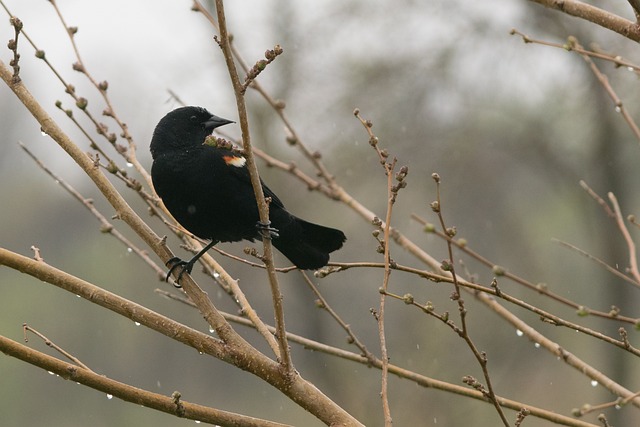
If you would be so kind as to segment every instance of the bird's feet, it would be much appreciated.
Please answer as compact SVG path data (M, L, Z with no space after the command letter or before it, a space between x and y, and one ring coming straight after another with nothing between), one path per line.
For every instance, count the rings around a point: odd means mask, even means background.
M165 278L165 281L167 281L175 269L180 267L181 269L174 283L175 288L180 288L181 286L179 282L182 276L185 272L190 274L192 270L195 260L185 261L177 257L172 257L174 258L169 259L165 264L169 269Z
M177 257L173 257L166 262L165 264L169 269L165 279L166 282L170 276L176 268L180 267L181 270L176 279L174 283L174 287L180 288L181 286L179 282L182 276L185 272L190 274L194 265L204 254L206 252L218 242L216 240L212 240L193 257L189 261L185 261Z
M278 231L277 229L270 226L272 224L269 222L265 223L258 221L256 224L256 228L257 228L260 234L263 239L270 239L279 237Z

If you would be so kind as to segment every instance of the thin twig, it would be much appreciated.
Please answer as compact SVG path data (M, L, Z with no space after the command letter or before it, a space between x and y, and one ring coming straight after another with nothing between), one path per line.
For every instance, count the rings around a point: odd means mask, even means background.
M638 282L623 273L615 268L607 264L602 260L577 247L576 246L558 239L553 238L555 239L551 240L574 251L594 262L602 267L607 271L619 278L632 284L638 286ZM634 323L634 319L628 318Z
M542 283L535 284L506 270L504 267L497 265L470 248L469 243L461 239L458 241L435 229L434 226L416 214L411 214L411 218L414 219L424 226L426 232L432 233L443 239L448 240L459 250L470 256L478 261L482 264L492 269L493 274L499 277L507 278L535 292L548 297L553 300L572 308L580 311L585 314L616 321L629 323L634 325L640 322L640 319L627 316L623 316L618 313L614 315L610 312L605 312L589 308L583 305L550 291L547 285Z
M461 328L459 335L465 341L477 360L482 370L486 384L486 391L474 379L469 384L478 386L486 395L489 400L493 403L496 410L504 425L508 427L510 425L495 394L488 368L488 358L484 351L480 352L470 336L467 321L467 316L468 312L460 292L460 287L455 269L453 254L453 246L450 239L447 239L448 260L443 263L443 269L450 272L455 290L451 297L457 303L460 314ZM431 205L432 210L435 212L438 218L443 232L450 238L454 236L456 232L456 228L451 228L446 226L442 212L442 206L440 194L440 187L441 179L439 175L434 173L432 177L436 185L436 199ZM494 288L496 295L500 295L501 291L495 286Z
M591 57L609 60L613 62L618 66L623 65L638 71L638 66L631 64L616 57L596 52L592 52L584 49L575 36L568 37L567 43L562 45L554 43L533 39L522 33L512 28L511 34L516 34L521 36L526 43L534 43L542 45L554 47L577 52L589 66L591 70L603 87L608 95L614 103L615 110L621 114L633 133L637 141L640 143L640 129L627 109L610 84L607 76L601 72Z
M611 218L615 218L615 214L603 198L598 195L584 180L580 180L579 184L588 194L590 196L602 207L606 214Z
M601 72L589 55L581 54L582 58L587 62L591 70L603 87L608 95L614 103L615 111L620 113L633 133L639 144L640 142L640 129L627 109L611 85L607 76ZM570 37L567 43L571 46L583 48L575 37Z
M75 41L75 34L79 28L68 26L55 0L49 0L56 12L69 37L77 61L74 65L75 70L83 73L101 95L107 107L103 111L103 115L110 117L113 119L121 130L121 136L127 140L128 145L128 149L117 151L124 156L127 162L133 165L138 173L141 175L149 187L153 187L150 175L137 159L136 150L136 145L128 129L128 126L118 117L108 94L108 81L99 82L93 78L81 57L80 52ZM116 144L112 136L109 142ZM100 133L107 136L105 131ZM102 126L98 126L97 129L102 129ZM84 107L80 109L86 110Z
M381 385L381 397L385 426L390 427L392 423L388 392L388 366L389 362L388 349L386 344L385 321L385 309L386 293L388 288L391 272L390 241L390 226L393 208L397 195L399 189L405 187L395 187L393 184L393 174L397 161L395 157L390 161L388 161L388 151L380 149L377 138L372 130L373 123L361 117L359 109L356 108L353 113L363 126L369 137L369 143L377 153L387 179L387 206L384 224L382 227L380 220L374 220L374 225L381 226L383 232L383 240L379 241L384 258L384 271L382 285L380 289L380 293L379 308L377 312L373 313L378 325L378 335L381 351L382 370ZM406 184L404 181L405 172L400 182Z
M614 209L616 222L618 227L626 242L629 254L629 273L633 276L635 280L634 284L640 288L640 271L638 270L638 266L636 248L635 244L627 228L617 199L613 193L609 192L608 197Z
M517 35L521 37L524 43L531 43L544 46L552 47L574 52L613 63L615 67L624 67L639 73L640 70L640 66L625 59L620 56L586 49L580 46L571 46L566 43L564 44L533 38L522 32L514 28L510 32L511 35Z
M46 345L57 351L65 357L77 365L92 372L95 372L77 358L56 344L44 335L35 329L24 323L23 325L24 337L24 341L28 343L27 332L30 332L41 338Z
M301 275L317 299L317 305L323 309L344 329L348 336L348 341L356 346L361 352L363 356L372 362L378 359L366 347L362 341L356 335L351 328L329 304L328 302L320 292L318 288L309 277L307 273L301 270Z
M117 230L95 206L92 200L84 197L63 179L52 171L33 153L20 141L19 146L35 161L37 165L65 190L77 200L86 208L90 211L93 216L97 218L100 223L100 232L112 235L126 247L128 251L132 251L137 255L158 274L158 277L164 277L164 270L155 262L150 258L148 252L141 249L125 236Z
M385 162L385 169L387 176L387 186L388 200L384 231L384 272L381 290L380 294L379 309L377 317L379 333L379 338L381 350L382 370L381 393L381 397L383 405L383 411L385 422L385 426L390 427L392 424L392 419L390 409L388 391L388 371L389 357L386 343L385 322L385 304L386 298L385 293L388 288L391 272L390 264L391 260L390 255L390 227L392 212L395 196L392 192L393 172L396 162L395 157L391 163Z

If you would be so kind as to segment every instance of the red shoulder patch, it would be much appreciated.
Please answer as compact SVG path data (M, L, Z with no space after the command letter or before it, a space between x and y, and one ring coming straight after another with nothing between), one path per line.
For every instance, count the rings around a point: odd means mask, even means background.
M246 162L246 158L239 156L223 156L223 159L227 165L233 166L236 167L241 167L245 166Z

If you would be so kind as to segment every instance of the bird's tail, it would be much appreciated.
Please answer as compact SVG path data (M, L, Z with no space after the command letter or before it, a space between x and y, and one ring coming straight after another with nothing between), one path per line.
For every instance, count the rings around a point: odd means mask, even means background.
M317 269L327 265L330 253L341 248L346 239L342 231L308 222L294 216L283 210L272 210L270 217L273 226L278 230L279 237L275 237L272 242L274 246L294 264L301 269Z

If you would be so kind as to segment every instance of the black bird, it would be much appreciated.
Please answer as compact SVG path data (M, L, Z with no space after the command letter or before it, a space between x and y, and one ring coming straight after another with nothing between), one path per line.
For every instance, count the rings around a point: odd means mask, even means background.
M265 236L272 238L273 245L300 269L317 269L328 264L330 253L341 248L346 238L342 231L310 223L296 217L288 212L278 197L262 182L264 195L271 198L269 209L270 224L260 224L257 204L244 157L230 150L203 144L215 128L234 122L213 115L201 107L188 106L175 109L161 119L155 129L150 146L153 162L151 173L155 190L169 211L182 226L198 237L212 241L188 262L175 257L167 262L169 269L166 280L177 266L183 267L177 282L185 271L190 272L195 262L209 249L218 242L231 242L243 240L260 240Z

